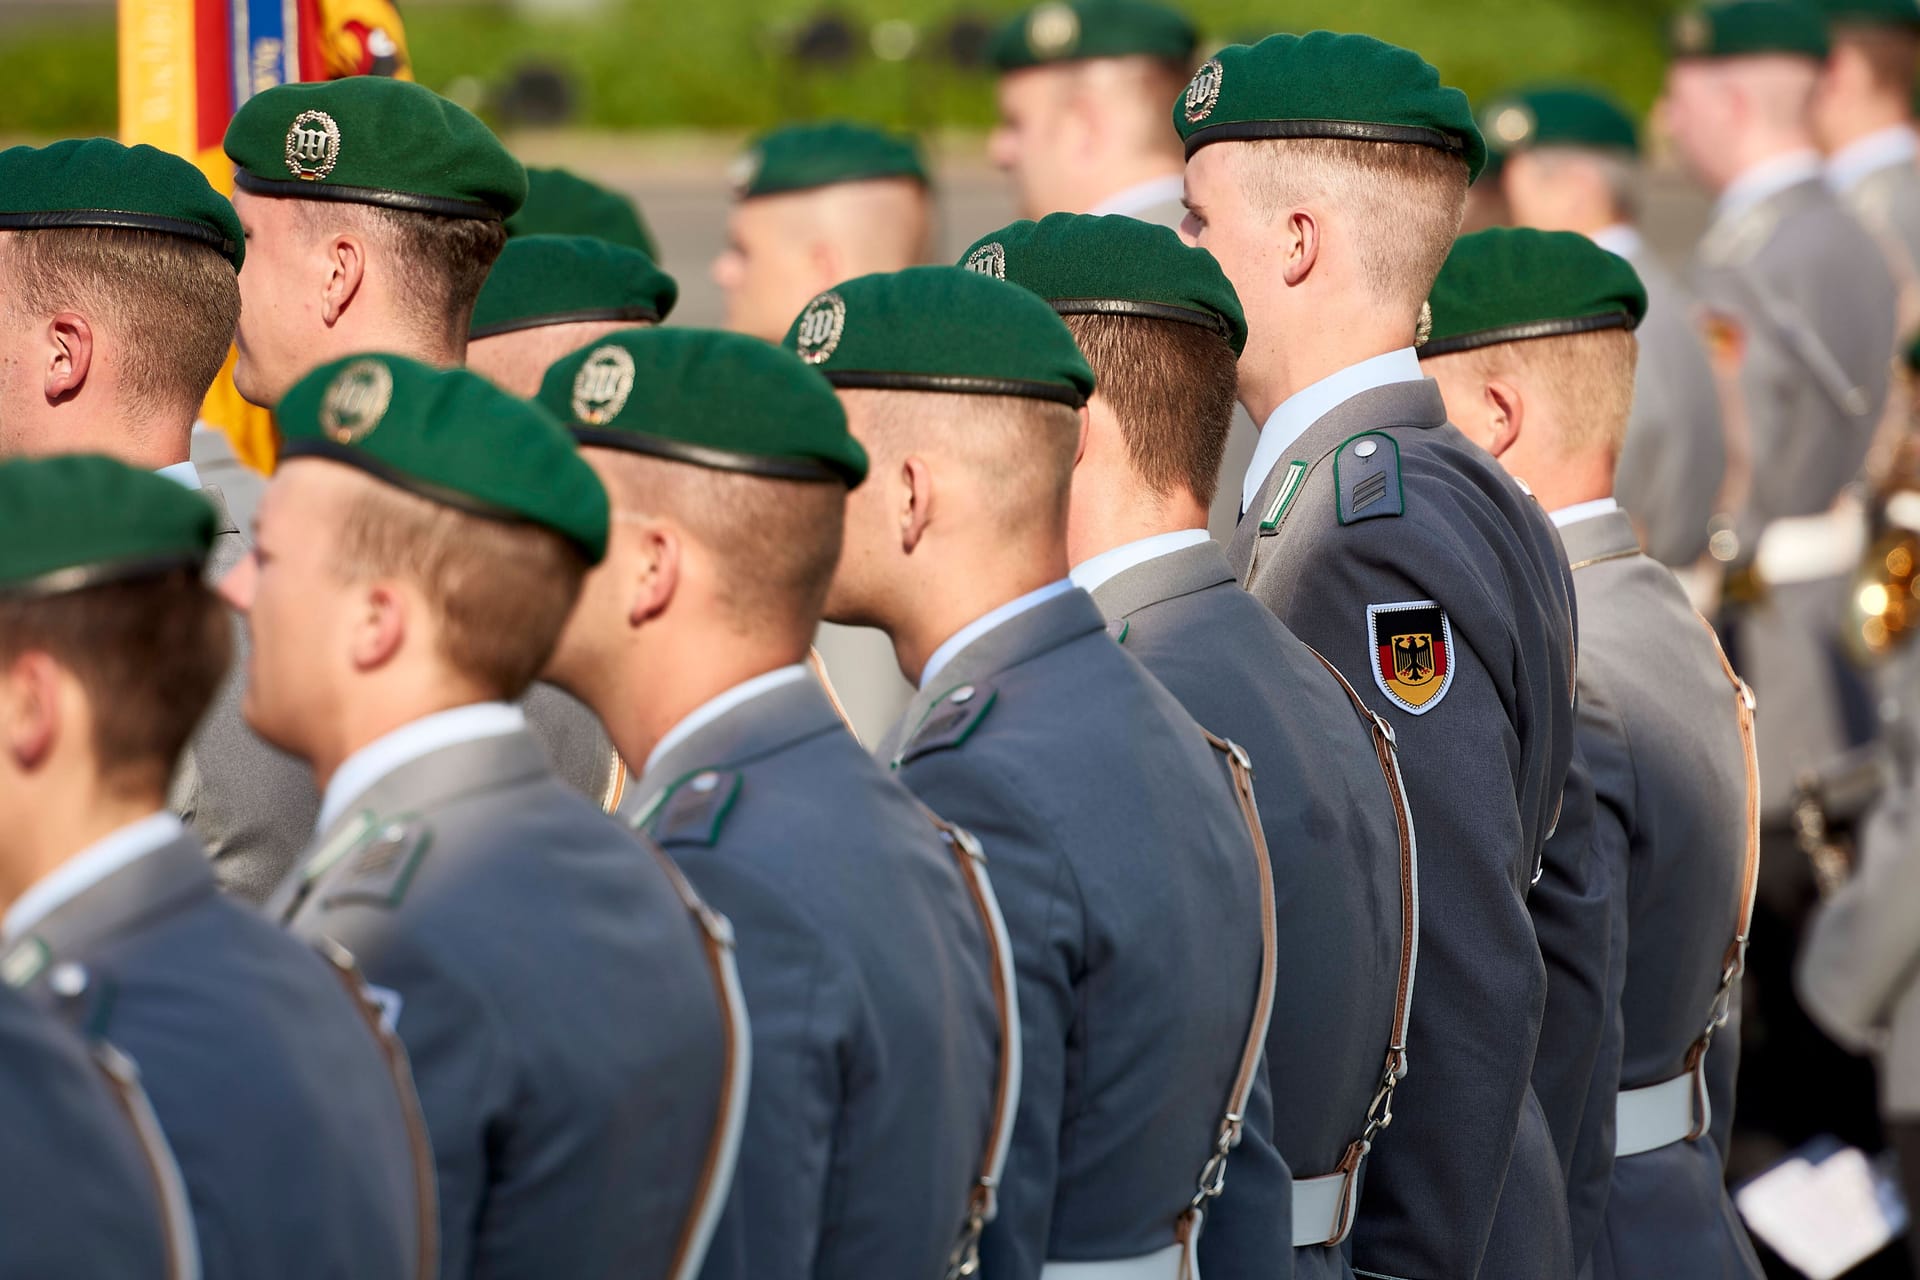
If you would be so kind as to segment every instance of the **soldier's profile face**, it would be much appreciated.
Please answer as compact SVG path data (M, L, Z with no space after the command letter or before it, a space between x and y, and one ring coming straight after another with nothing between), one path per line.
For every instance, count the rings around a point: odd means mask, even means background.
M1735 97L1719 67L1700 60L1685 59L1669 67L1665 92L1655 118L1666 129L1686 167L1710 186L1719 186L1733 175L1730 166L1737 165L1728 146L1735 121Z
M1071 104L1066 77L1071 74L1054 67L1031 67L1003 74L996 90L999 121L989 137L988 152L992 163L1011 178L1022 217L1037 219L1055 211L1077 212L1062 181L1066 124Z
M1189 211L1179 230L1184 242L1209 250L1234 286L1246 310L1249 327L1259 332L1260 300L1266 281L1277 269L1274 260L1277 254L1271 221L1248 197L1236 166L1243 161L1234 153L1245 150L1244 144L1226 143L1202 147L1186 163L1184 197Z
M825 278L815 263L815 239L805 228L806 220L798 215L797 203L814 197L801 193L757 198L737 203L728 216L728 245L713 264L713 277L725 297L725 328L776 343L783 339L792 320L817 293L837 282Z
M302 216L302 201L261 197L237 190L232 198L246 237L246 255L239 279L242 307L236 342L235 385L242 395L254 404L272 408L299 377L323 360L311 342L312 331L318 324L314 261L308 228Z

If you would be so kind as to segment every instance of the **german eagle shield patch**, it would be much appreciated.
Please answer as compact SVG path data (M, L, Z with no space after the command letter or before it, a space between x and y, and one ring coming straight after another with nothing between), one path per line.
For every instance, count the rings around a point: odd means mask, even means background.
M1412 715L1423 715L1439 704L1449 689L1453 674L1450 622L1443 608L1432 600L1369 605L1368 621L1374 679L1381 691L1396 705Z

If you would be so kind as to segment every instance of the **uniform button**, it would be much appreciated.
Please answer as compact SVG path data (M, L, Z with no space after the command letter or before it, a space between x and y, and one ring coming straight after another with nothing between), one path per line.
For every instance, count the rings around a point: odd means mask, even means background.
M695 776L688 784L694 792L705 793L713 791L719 783L719 775L715 772L708 771Z
M80 996L86 991L89 979L86 969L78 963L63 962L52 969L48 976L48 984L53 993L60 997L70 999Z
M948 700L954 704L963 704L971 700L975 696L976 690L972 685L965 685L956 689L949 695Z
M1354 452L1356 456L1364 459L1372 456L1377 452L1378 446L1377 441L1370 439L1365 439L1356 444Z

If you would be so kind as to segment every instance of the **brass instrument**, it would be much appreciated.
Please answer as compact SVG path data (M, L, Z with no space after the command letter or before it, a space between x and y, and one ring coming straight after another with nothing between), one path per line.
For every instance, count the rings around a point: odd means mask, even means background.
M1876 665L1906 646L1920 625L1920 422L1909 426L1892 445L1882 474L1875 485L1869 511L1869 544L1849 588L1844 636L1852 656L1863 665Z

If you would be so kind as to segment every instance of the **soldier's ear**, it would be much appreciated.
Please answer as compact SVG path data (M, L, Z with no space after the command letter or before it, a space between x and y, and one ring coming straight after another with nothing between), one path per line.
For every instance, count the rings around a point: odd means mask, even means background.
M32 774L45 765L58 742L62 720L61 669L48 653L30 650L18 656L0 676L0 744L5 750L8 764L18 772Z
M917 454L910 454L902 461L899 479L899 505L897 511L901 550L910 556L921 542L933 518L934 498L933 470L927 459Z
M1519 386L1500 380L1490 380L1486 385L1484 393L1486 405L1488 438L1482 442L1489 453L1497 460L1516 444L1523 428L1525 415L1525 401Z
M331 327L337 323L358 296L368 273L367 244L358 234L336 233L325 240L323 269L325 273L321 288L321 312L324 323Z
M1293 209L1278 224L1277 246L1281 259L1283 278L1288 287L1299 287L1309 278L1317 264L1321 241L1321 231L1312 212L1305 209Z
M661 615L671 604L680 587L684 546L679 531L666 521L650 520L631 538L635 549L630 560L625 562L631 565L627 622L636 628Z
M48 353L44 381L44 394L49 404L57 404L76 396L84 386L91 371L91 361L94 350L94 335L87 318L73 311L60 311L47 322Z

